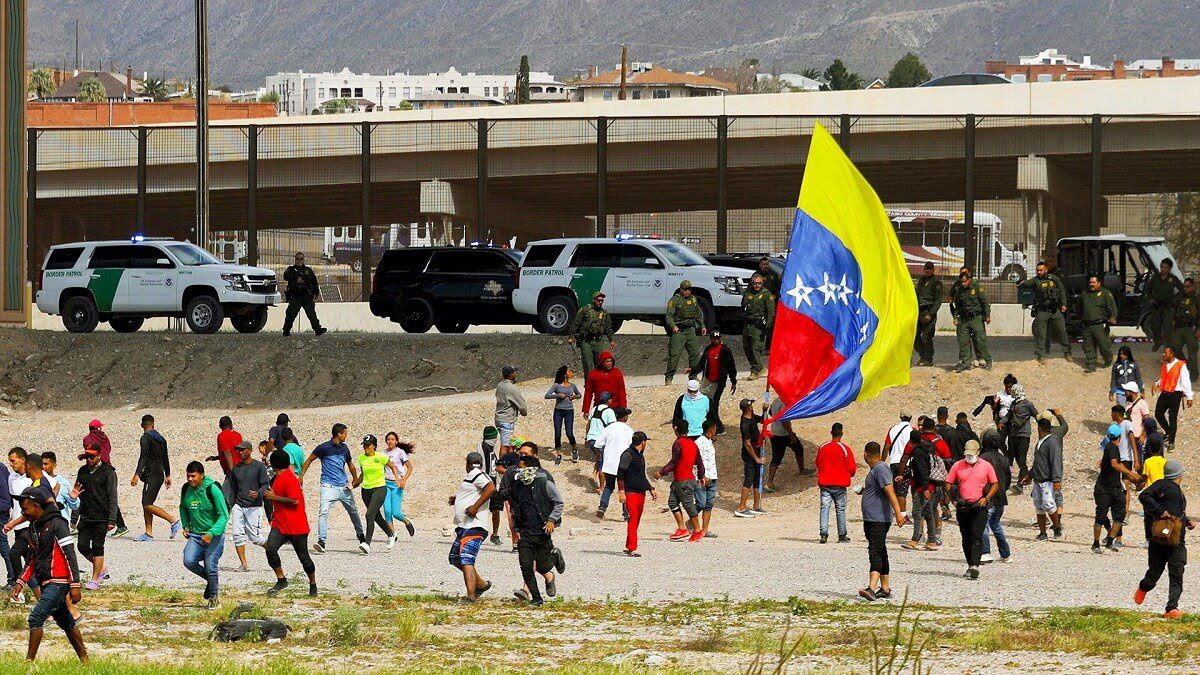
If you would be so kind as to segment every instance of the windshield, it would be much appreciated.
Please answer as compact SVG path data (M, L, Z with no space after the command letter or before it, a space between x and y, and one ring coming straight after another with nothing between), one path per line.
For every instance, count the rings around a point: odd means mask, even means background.
M216 264L222 263L206 251L192 244L174 244L166 247L179 261L181 265L188 266L194 266Z
M683 267L699 265L708 265L708 262L689 248L681 244L669 242L659 243L653 245L654 249L660 253L671 265Z

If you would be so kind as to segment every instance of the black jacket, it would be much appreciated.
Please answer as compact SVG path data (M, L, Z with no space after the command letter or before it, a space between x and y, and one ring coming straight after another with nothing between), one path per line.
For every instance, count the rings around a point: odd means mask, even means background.
M653 489L646 473L646 466L644 454L631 447L625 450L621 456L617 476L618 488L628 493L644 494Z
M1164 478L1157 481L1142 491L1139 496L1139 500L1143 506L1145 514L1144 519L1146 539L1150 541L1151 529L1154 521L1165 512L1182 519L1185 527L1189 521L1186 515L1186 498L1179 485L1173 481ZM1181 538L1181 546L1185 539Z
M81 522L116 524L117 518L117 481L114 469L108 464L100 463L94 471L85 465L81 467L77 475L76 484L82 489L79 496L80 506L78 511Z
M501 489L501 496L504 500L508 501L513 512L513 519L516 524L522 522L522 505L518 495L522 491L531 490L538 513L538 519L542 522L554 521L556 525L561 524L564 505L563 500L554 482L545 470L539 468L536 477L531 484L527 485L516 479L514 474L518 471L515 467L504 475L506 479Z
M717 348L721 349L718 359L719 372L716 382L720 382L727 378L730 385L737 381L737 371L734 356L728 345L721 343ZM689 373L689 378L700 379L701 375L707 377L709 352L715 347L711 343L702 350L699 360Z
M54 504L45 504L43 515L20 534L25 540L25 544L29 553L25 569L19 577L26 585L35 577L42 586L52 583L68 584L76 588L80 583L80 576L75 552L74 539L71 535L70 527Z
M981 459L990 463L996 472L998 489L994 497L990 501L991 505L1004 506L1008 504L1007 492L1010 487L1012 476L1010 463L999 450L989 449L980 454Z

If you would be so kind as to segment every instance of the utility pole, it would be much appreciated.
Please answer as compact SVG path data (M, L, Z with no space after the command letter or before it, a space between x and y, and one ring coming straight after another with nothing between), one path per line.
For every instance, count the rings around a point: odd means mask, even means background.
M74 66L75 74L78 74L80 66L79 32L79 20L76 18L75 25L75 57Z
M203 248L208 249L208 232L209 218L208 195L209 182L208 169L208 136L209 126L207 92L208 88L207 17L207 0L195 0L196 30L196 57L197 83L195 100L197 112L196 123L196 156L197 166L195 244Z
M380 80L378 87L378 101L379 110L382 110L384 108L383 101L383 89L384 89L382 80Z
M628 56L627 45L622 44L620 83L618 95L618 100L626 100L627 94L627 82Z

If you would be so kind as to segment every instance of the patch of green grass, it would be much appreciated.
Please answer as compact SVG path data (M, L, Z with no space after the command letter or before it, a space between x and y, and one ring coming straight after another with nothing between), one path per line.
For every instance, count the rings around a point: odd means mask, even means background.
M680 648L685 651L716 653L732 651L735 641L724 622L716 621L699 633L690 638L683 640L680 644Z
M353 647L360 646L363 642L362 624L364 619L364 613L362 609L355 607L347 607L343 606L335 609L330 619L330 625L328 635L328 645L338 647Z

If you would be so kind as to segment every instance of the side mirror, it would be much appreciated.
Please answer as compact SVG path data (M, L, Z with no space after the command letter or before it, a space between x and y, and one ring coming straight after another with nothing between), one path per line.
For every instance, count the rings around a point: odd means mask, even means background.
M645 265L648 267L659 268L662 266L658 259L653 257L649 257L645 259Z
M171 261L167 258L160 258L156 260L156 266L162 268L169 268L173 267Z

